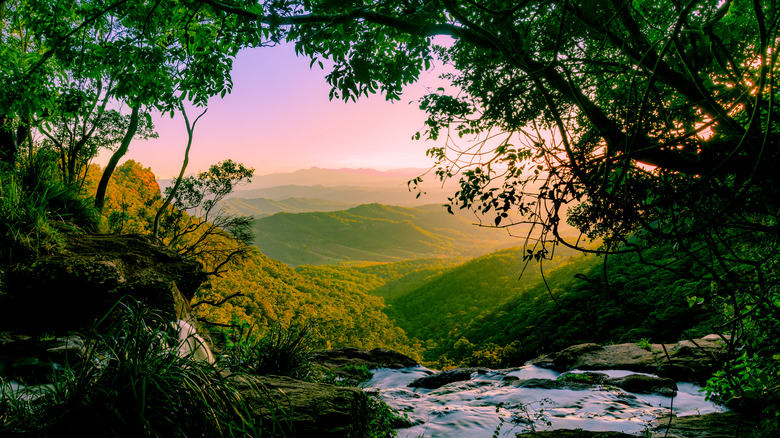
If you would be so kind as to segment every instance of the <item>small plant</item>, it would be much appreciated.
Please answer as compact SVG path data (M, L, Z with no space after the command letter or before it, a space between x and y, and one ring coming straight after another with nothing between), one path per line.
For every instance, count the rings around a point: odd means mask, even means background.
M593 375L585 373L568 373L559 375L556 380L564 382L585 383L589 384L596 383L596 380Z
M407 414L400 415L381 399L369 396L368 399L368 428L366 438L392 438L397 436L398 431L394 429L396 423L403 418L408 418Z
M348 375L355 380L361 383L365 382L369 380L373 377L373 373L368 369L366 365L347 365L338 370Z
M640 348L650 352L652 351L650 340L646 338L644 338L640 340L635 344Z

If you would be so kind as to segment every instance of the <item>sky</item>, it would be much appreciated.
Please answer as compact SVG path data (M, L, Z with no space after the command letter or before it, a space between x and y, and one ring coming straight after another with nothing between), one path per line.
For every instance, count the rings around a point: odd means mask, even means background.
M388 102L378 94L354 102L328 101L329 87L325 79L327 72L316 66L309 69L309 58L296 57L292 44L285 44L281 46L242 50L233 64L233 92L221 99L217 96L209 101L208 111L196 125L187 174L195 173L228 158L255 168L258 175L316 167L325 168L370 168L381 170L412 167L427 168L434 163L424 152L436 143L411 139L412 135L423 129L426 116L416 101L429 90L440 86L439 71L428 71L419 82L406 87L400 101ZM169 178L179 173L187 140L185 125L181 114L173 118L157 114L153 117L159 139L133 142L124 160L133 159L152 169L159 178ZM191 121L203 110L193 107L187 113ZM107 153L97 159L102 166L108 161Z

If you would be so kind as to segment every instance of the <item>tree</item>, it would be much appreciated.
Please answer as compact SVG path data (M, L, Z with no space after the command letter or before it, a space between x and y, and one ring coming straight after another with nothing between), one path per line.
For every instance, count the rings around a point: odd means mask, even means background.
M223 199L231 193L238 184L250 181L255 170L229 160L225 160L194 176L174 179L172 186L165 188L165 194L168 201L161 206L154 220L154 231L166 245L183 255L203 262L210 275L222 275L225 271L225 267L249 253L252 239L251 226L252 217L229 215L224 210Z
M207 8L195 3L171 1L131 1L124 0L71 2L9 0L0 3L0 39L3 43L0 78L5 84L0 96L0 161L13 166L19 147L32 131L40 127L50 134L49 139L62 145L61 135L50 133L52 123L62 127L90 124L78 133L61 166L69 172L74 165L73 157L80 158L96 149L86 147L86 142L118 144L97 189L95 206L102 207L108 180L136 134L144 136L150 109L173 114L183 99L202 107L210 97L228 93L232 85L229 74L233 58L240 47L262 45L262 36L255 25L247 19ZM105 106L111 103L121 105L124 130L120 133L98 132L97 126L104 122ZM103 134L99 140L94 136Z
M780 296L778 220L780 162L777 85L780 10L774 1L719 0L531 0L349 1L264 2L250 8L234 2L202 0L215 9L253 18L266 25L284 27L301 55L331 60L331 98L350 100L380 92L390 99L398 99L402 86L417 80L421 71L436 60L451 66L452 93L442 88L420 100L420 107L428 113L427 128L416 137L447 139L446 146L429 150L436 161L434 172L438 178L460 178L461 188L450 201L456 206L494 215L494 226L510 226L509 213L517 212L534 225L531 255L543 257L553 243L588 250L558 231L566 219L590 238L603 240L599 253L639 252L660 242L672 244L680 258L696 261L700 278L713 282L711 294L691 301L724 310L729 322L719 329L736 357L760 358L736 370L743 373L755 366L776 377L777 361L769 360L777 349ZM778 380L746 387L728 371L723 381L734 398L756 397L780 401ZM674 263L659 268L675 271Z

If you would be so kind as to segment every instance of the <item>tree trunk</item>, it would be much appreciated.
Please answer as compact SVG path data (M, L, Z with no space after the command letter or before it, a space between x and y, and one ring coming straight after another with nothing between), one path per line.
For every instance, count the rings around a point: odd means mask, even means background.
M97 188L95 199L95 205L98 211L102 212L105 200L105 196L108 183L120 159L127 153L130 144L138 128L140 104L132 109L130 120L127 130L120 146L112 155L103 173Z
M194 132L195 125L202 116L206 113L208 109L205 109L194 121L191 126L182 102L181 110L184 118L188 136L188 140L182 165L178 178L176 178L174 185L169 194L164 201L163 205L158 210L155 216L153 224L152 235L157 238L159 231L159 226L162 215L165 209L170 205L180 186L189 161L189 153L191 148Z
M11 126L7 130L3 127L8 121L6 117L0 117L0 168L6 167L12 170L15 166L18 152L18 145L24 142L29 132L27 128L21 126L14 130Z

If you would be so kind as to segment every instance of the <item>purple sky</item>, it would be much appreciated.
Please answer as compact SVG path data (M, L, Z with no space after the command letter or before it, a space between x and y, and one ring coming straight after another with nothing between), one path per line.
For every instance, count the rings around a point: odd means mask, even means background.
M290 171L315 166L324 168L367 167L383 170L408 167L426 168L434 163L424 153L435 143L411 140L411 136L424 127L425 115L418 107L417 99L426 93L426 86L434 88L440 86L439 71L428 72L419 83L408 86L399 102L391 103L376 95L355 102L328 101L329 87L324 79L326 72L316 67L310 70L308 58L296 58L292 45L241 51L234 63L233 74L234 90L223 99L216 97L209 101L209 111L197 124L187 172L193 173L228 158L256 168L256 175ZM133 159L151 168L159 178L167 178L178 174L186 144L186 130L181 116L161 118L158 114L154 119L160 139L133 142L126 159ZM200 111L194 107L187 114L192 121ZM104 165L108 158L102 155L98 161Z

